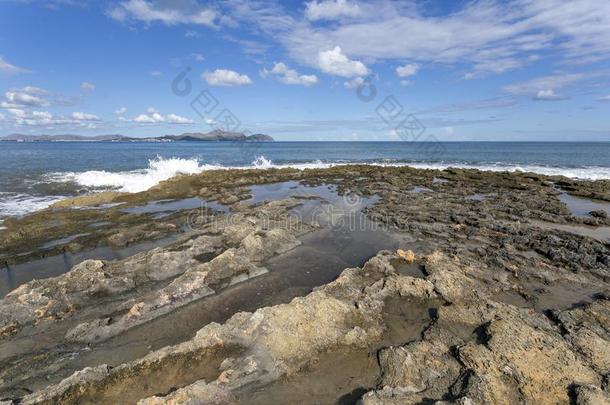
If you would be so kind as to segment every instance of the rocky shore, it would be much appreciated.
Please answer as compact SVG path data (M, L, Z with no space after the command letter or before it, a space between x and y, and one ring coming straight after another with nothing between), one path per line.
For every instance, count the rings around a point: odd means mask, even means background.
M0 237L0 404L11 404L201 404L268 403L365 404L610 403L610 181L582 181L525 173L484 172L459 169L440 171L398 167L340 166L327 169L220 170L170 179L141 194L103 193L67 200L26 217L6 220Z

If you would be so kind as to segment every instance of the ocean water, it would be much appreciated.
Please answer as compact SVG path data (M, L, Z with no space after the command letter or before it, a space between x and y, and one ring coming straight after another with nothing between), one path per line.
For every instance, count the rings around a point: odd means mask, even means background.
M284 142L262 143L218 142L183 142L161 143L137 142L38 142L34 143L0 142L0 218L21 215L43 208L56 201L71 196L103 190L117 190L129 192L143 191L163 180L181 173L198 173L209 169L286 167L307 168L357 163L385 165L406 165L423 168L465 167L486 170L530 171L550 175L561 175L582 179L610 179L610 143L461 142L441 143L378 142Z

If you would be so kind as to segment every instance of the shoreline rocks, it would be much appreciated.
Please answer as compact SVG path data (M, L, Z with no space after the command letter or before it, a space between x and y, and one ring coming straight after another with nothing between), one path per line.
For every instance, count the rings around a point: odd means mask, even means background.
M109 196L104 207L81 209L54 208L19 220L10 220L0 238L7 260L27 260L41 252L36 246L82 232L83 225L103 224L70 243L73 249L94 249L111 245L126 246L170 236L172 241L119 260L92 258L78 263L61 276L27 282L0 299L0 398L19 403L333 403L394 404L430 402L464 404L505 403L598 403L607 399L610 364L610 240L603 235L610 222L601 212L585 218L575 217L559 197L558 186L576 195L607 196L607 182L578 182L526 173L492 173L452 168L445 171L353 166L300 171L289 169L226 171L173 178L141 194ZM221 205L162 213L139 213L131 208L198 197ZM261 198L250 185L269 185L269 195L275 195L275 182L291 182L281 199ZM340 214L342 221L308 221L304 214L322 210L325 216ZM306 192L306 188L333 185L332 200ZM351 220L353 202L370 201L356 206L368 229ZM247 304L248 312L232 309L234 300ZM264 289L271 281L281 289ZM227 310L218 316L205 312ZM67 248L61 244L47 253Z

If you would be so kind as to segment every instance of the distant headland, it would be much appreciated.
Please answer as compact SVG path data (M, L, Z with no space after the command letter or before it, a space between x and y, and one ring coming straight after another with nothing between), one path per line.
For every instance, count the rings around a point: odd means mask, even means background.
M29 142L165 142L188 141L223 141L246 142L273 142L274 138L265 134L257 134L247 135L243 133L218 130L214 130L206 133L195 132L191 133L185 133L178 135L167 135L156 137L146 137L140 138L121 135L108 135L88 136L67 134L65 135L36 135L14 134L4 136L0 136L0 141Z

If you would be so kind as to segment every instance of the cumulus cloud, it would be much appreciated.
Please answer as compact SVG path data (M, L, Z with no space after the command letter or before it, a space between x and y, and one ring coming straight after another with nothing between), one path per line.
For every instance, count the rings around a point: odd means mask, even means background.
M23 107L44 107L50 104L44 97L49 94L47 91L41 88L30 86L25 86L27 87L10 89L4 93L5 100L0 103L0 107L6 108Z
M142 114L138 115L132 120L133 122L146 124L151 123L157 123L180 124L192 124L194 121L185 117L174 114L163 115L154 108L149 108L146 114Z
M68 126L89 127L95 122L101 121L100 118L92 114L81 112L73 112L69 117L60 116L56 116L47 111L41 111L37 110L31 111L15 108L6 110L11 114L12 119L6 120L16 125L23 126Z
M470 64L468 78L502 73L519 68L536 60L552 55L568 63L580 64L610 59L610 2L583 0L517 0L510 2L494 0L462 2L450 13L428 13L426 7L412 2L393 2L384 0L356 3L320 0L307 3L302 21L272 7L251 9L247 17L280 41L294 59L304 64L316 65L319 51L338 45L350 57L362 60L412 60L450 64L463 63ZM346 14L329 10L341 9L340 5L357 5L361 11L346 18L335 18L332 24L311 24L317 20ZM325 10L321 5L334 6ZM262 14L266 18L254 18Z
M30 71L29 70L19 67L8 62L1 56L0 57L0 74L7 74L9 75L21 73L27 73Z
M83 91L91 91L95 90L95 85L89 82L88 82L85 81L80 84L80 89Z
M314 0L306 3L305 14L306 18L312 21L321 20L330 20L345 17L356 17L362 14L362 10L358 4L354 2L349 2L346 0L326 0L320 1Z
M415 75L419 69L419 65L414 63L409 63L411 64L406 64L402 66L398 66L396 69L396 74L400 77L407 77Z
M126 107L122 107L118 109L113 112L117 115L122 115L126 113L128 109Z
M333 75L348 77L363 76L368 73L367 67L360 61L349 59L342 51L341 46L336 46L332 49L318 52L318 67L324 72Z
M169 114L166 116L166 120L168 123L179 124L192 124L194 121L185 117L180 116L175 114Z
M115 20L123 22L130 21L141 21L147 23L159 22L167 25L188 24L201 25L213 27L218 16L215 10L202 6L196 1L192 0L176 1L158 1L136 0L128 0L121 2L108 10L108 15Z
M22 109L16 108L10 108L6 110L14 116L14 117L21 118L26 116L26 111Z
M73 112L71 115L72 119L79 121L98 121L100 120L98 116L92 114L81 112Z
M247 75L238 73L234 71L225 69L218 69L212 72L203 72L202 77L208 84L216 86L237 86L248 85L252 83L250 79Z
M552 56L569 63L580 64L610 59L610 2L587 0L515 0L511 2L493 0L460 2L447 13L430 12L425 2L402 2L383 0L360 1L340 0L310 0L305 3L302 16L286 12L279 2L248 2L241 0L214 3L211 7L194 0L122 0L108 11L113 18L123 21L135 20L150 23L155 21L170 25L174 24L233 25L238 21L256 25L257 31L279 41L297 62L318 67L318 54L337 45L352 58L363 61L394 60L411 60L447 64L466 63L467 79L490 74L499 74L520 68L538 59ZM188 32L187 37L196 37L196 31ZM249 50L244 39L242 46ZM320 25L319 21L332 21Z
M561 96L555 93L553 89L549 89L547 90L539 90L533 98L534 100L541 101L557 101L566 99L566 97Z
M286 84L302 85L307 87L318 83L318 78L314 75L303 75L299 74L296 70L290 68L282 62L274 64L273 68L270 70L263 69L262 74L263 76L272 75L278 78L279 81Z

